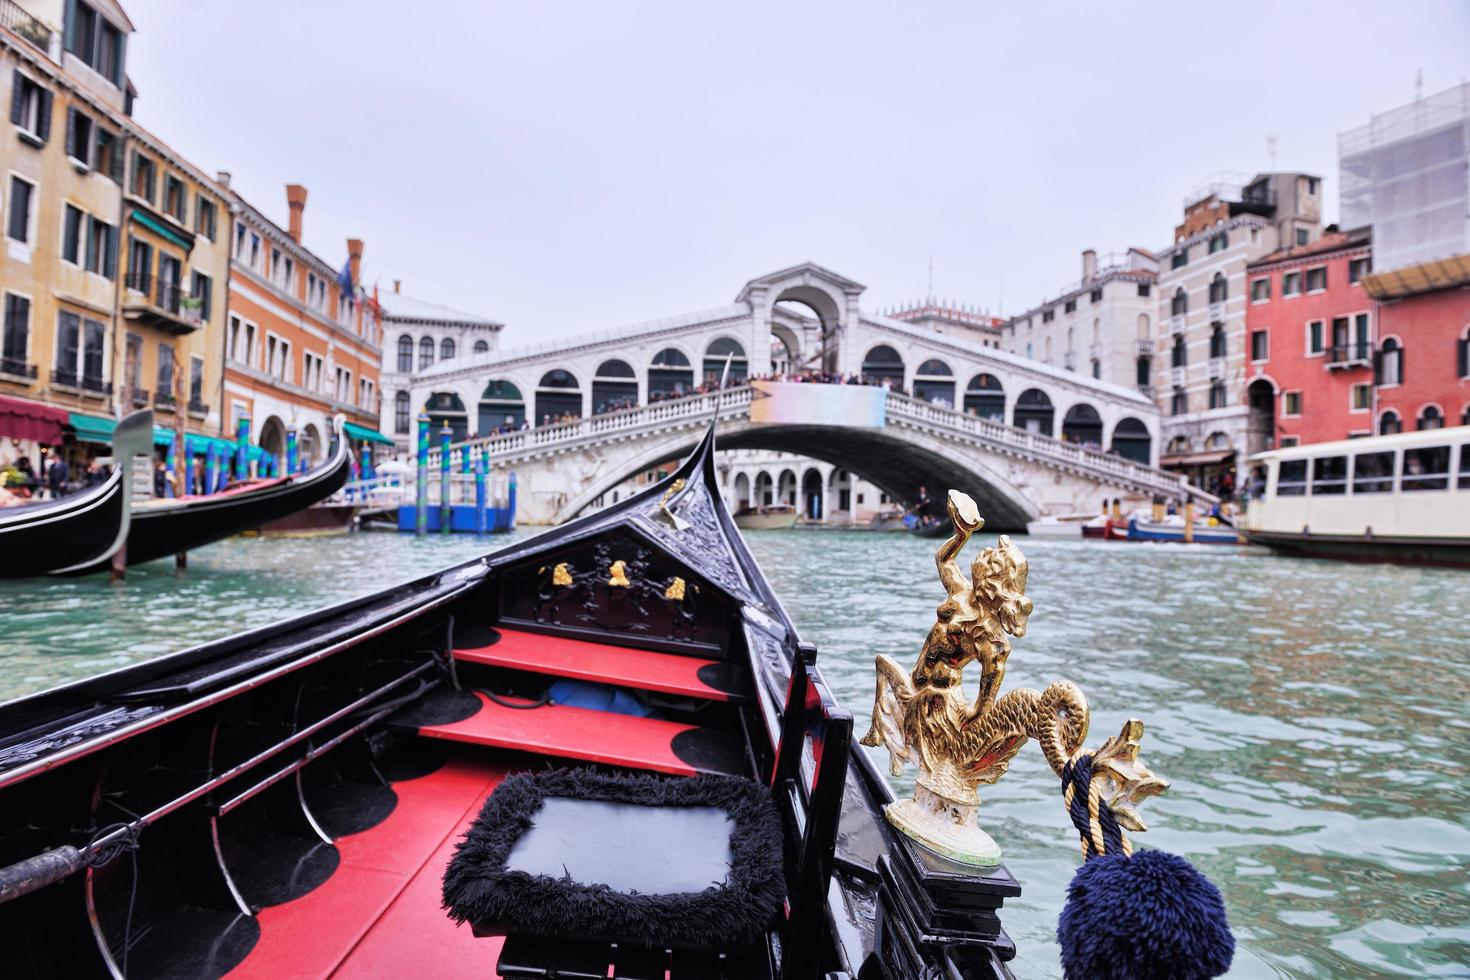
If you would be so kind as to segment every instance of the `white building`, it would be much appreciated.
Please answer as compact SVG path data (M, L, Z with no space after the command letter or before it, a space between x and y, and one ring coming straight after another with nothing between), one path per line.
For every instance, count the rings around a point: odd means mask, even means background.
M394 280L393 291L378 298L383 311L383 360L380 383L382 394L380 431L391 435L401 453L411 451L416 411L410 400L410 387L413 374L439 363L496 351L503 324L489 319L407 296L401 292L401 280ZM456 431L455 439L465 438L465 431Z
M1158 260L1148 251L1134 246L1124 253L1099 256L1091 249L1082 252L1082 277L1045 302L1006 321L1002 329L1002 349L1118 385L1147 391L1151 383L1147 344L1152 339L1152 322L1157 309L1153 293L1158 273Z
M1247 381L1247 264L1279 248L1306 245L1320 237L1321 177L1298 173L1266 173L1245 181L1229 178L1215 180L1185 197L1183 222L1175 228L1174 243L1159 252L1156 326L1152 357L1153 391L1162 413L1163 454L1159 465L1184 468L1202 479L1209 473L1204 467L1227 466L1248 446L1249 408L1245 394Z

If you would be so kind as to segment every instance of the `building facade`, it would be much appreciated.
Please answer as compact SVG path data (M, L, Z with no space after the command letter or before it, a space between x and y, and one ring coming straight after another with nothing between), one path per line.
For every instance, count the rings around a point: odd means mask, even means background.
M1373 434L1375 401L1373 365L1375 345L1373 303L1363 288L1363 280L1371 268L1371 241L1367 228L1348 233L1330 231L1311 244L1280 249L1247 265L1247 401L1250 411L1248 452Z
M286 452L289 431L297 434L298 458L305 466L324 459L330 445L331 416L342 412L349 423L375 433L380 413L379 378L382 359L381 322L378 306L359 286L363 242L354 238L347 241L348 263L340 272L301 244L307 190L302 185L286 185L289 227L281 228L236 192L229 192L234 215L230 234L231 274L224 342L224 378L226 433L236 435L242 420L248 421L251 441L280 459ZM220 182L228 189L228 175L220 174Z
M502 323L411 297L401 293L401 280L395 280L392 291L379 297L383 318L383 361L381 369L382 411L379 427L381 432L391 435L398 450L406 454L411 448L415 418L423 406L412 405L410 390L414 373L440 363L487 354L498 350ZM524 412L512 409L495 419L494 413L478 421L480 426L476 431L487 432L510 421L517 427L524 421Z
M922 301L904 305L897 309L886 311L885 316L939 333L953 336L983 347L1002 347L1004 320L985 311L947 301L929 298Z
M1378 341L1376 360L1377 385L1374 417L1380 434L1453 425L1470 425L1470 254L1368 275L1364 282L1365 292L1375 301Z
M1320 237L1322 179L1302 173L1265 173L1246 181L1224 180L1211 183L1186 197L1183 221L1176 227L1173 244L1159 253L1156 325L1151 359L1154 395L1161 409L1164 452L1160 464L1187 473L1197 483L1206 483L1235 464L1238 454L1249 452L1250 410L1245 398L1247 383L1247 265L1280 248L1306 246Z
M1005 322L1002 331L1002 349L1104 381L1149 392L1152 381L1150 364L1152 331L1156 305L1154 291L1158 275L1158 260L1145 249L1134 247L1119 255L1104 255L1101 260L1091 248L1082 253L1082 279L1063 289L1059 295Z

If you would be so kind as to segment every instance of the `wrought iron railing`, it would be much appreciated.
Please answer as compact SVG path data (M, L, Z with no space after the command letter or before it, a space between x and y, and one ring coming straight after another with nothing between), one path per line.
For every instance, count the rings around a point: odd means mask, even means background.
M130 397L132 402L135 407L142 407L148 404L150 396L150 392L144 389L138 388L131 389Z
M22 359L10 358L0 358L0 374L34 380L38 375L37 366L29 363Z
M1335 365L1341 365L1370 362L1372 349L1371 345L1365 341L1335 344L1329 349L1328 355L1329 363Z
M185 292L179 284L141 272L133 272L125 276L125 286L146 296L150 304L161 310L177 317L181 316L196 324L202 322L200 307L186 308L183 303Z
M170 393L163 391L159 391L154 394L153 402L156 407L171 409L175 407L176 401L175 397Z
M40 21L24 10L12 0L0 0L0 26L9 29L45 52L49 53L53 32Z
M190 414L197 415L207 415L209 410L207 405L200 400L192 398L188 401L187 409Z

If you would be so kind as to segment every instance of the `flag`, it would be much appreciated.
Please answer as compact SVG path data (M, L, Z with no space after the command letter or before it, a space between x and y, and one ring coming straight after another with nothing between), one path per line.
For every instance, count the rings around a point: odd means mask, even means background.
M343 301L351 301L353 294L353 286L350 256L339 273L337 280L340 290L340 296Z

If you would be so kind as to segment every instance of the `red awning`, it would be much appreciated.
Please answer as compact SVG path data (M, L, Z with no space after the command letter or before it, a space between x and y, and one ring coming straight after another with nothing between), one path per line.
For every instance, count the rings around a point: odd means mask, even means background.
M0 396L0 437L34 441L47 445L62 445L62 427L70 423L69 413L65 410L27 400Z
M1211 465L1224 462L1235 455L1235 450L1231 449L1161 456L1159 466L1164 467L1192 466L1201 465Z

